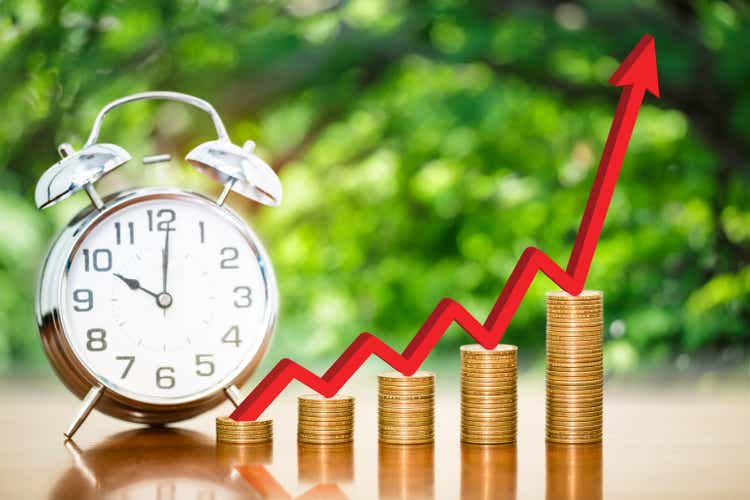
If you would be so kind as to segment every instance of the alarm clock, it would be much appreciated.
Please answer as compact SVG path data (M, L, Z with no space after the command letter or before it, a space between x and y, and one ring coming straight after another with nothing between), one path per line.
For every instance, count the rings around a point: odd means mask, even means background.
M99 111L84 147L76 152L67 143L58 147L62 158L42 175L34 191L37 207L44 210L83 189L92 203L75 216L54 241L42 266L36 294L36 315L44 350L60 379L84 403L63 435L70 439L94 407L105 414L136 423L163 424L193 417L229 398L236 406L241 399L237 388L250 376L266 351L274 329L278 306L277 289L271 261L254 231L224 203L230 191L270 207L281 203L281 183L274 171L254 153L254 142L248 141L241 147L232 143L220 117L212 105L199 98L175 92L143 92L112 101ZM132 158L121 146L97 141L104 116L121 105L145 99L173 100L197 107L211 115L218 138L199 145L186 155L187 162L224 186L218 200L171 186L132 189L100 197L93 184ZM169 154L143 157L144 164L170 160Z

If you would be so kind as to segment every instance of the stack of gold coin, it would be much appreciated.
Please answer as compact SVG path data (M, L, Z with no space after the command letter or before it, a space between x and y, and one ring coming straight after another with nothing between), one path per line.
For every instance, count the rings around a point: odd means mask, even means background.
M434 442L434 373L420 371L411 376L405 376L397 372L388 372L379 375L379 438L381 442L395 444L420 444Z
M338 444L351 442L353 438L354 416L354 397L346 395L339 395L328 398L315 394L307 394L298 397L298 439L299 443L318 444Z
M548 441L560 443L592 443L602 441L603 388L602 338L603 320L603 293L596 291L584 291L578 297L562 292L555 292L546 294L547 312L546 347L547 370L546 375L547 382L546 435Z
M466 443L487 444L514 443L516 439L517 427L517 346L501 344L492 349L487 349L477 344L461 346L461 440Z
M272 439L272 420L248 421L236 421L228 417L216 417L216 433L217 441L222 443L243 444L252 444L270 442Z

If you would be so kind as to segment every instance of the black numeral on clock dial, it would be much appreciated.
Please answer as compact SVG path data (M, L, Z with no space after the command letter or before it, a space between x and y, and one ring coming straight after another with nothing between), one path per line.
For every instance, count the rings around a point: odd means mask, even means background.
M93 291L89 289L76 289L73 293L73 299L76 303L73 307L74 310L78 312L85 312L93 310Z
M221 249L220 254L223 257L220 262L220 267L223 269L235 269L239 268L237 262L239 255L239 250L235 247L225 247Z
M224 335L222 338L222 343L234 344L238 348L242 342L239 335L239 328L237 325L233 325Z
M114 359L121 361L125 361L126 363L125 367L119 379L125 379L127 376L133 365L135 360L135 356L118 356Z
M87 331L87 339L86 346L88 350L94 352L98 352L106 350L107 346L106 337L106 331L101 328L94 328Z
M108 249L104 248L102 249L96 249L92 252L88 249L83 249L82 252L84 259L84 269L87 273L92 269L98 272L106 272L112 270L112 252Z
M134 238L134 222L127 222L125 231L120 222L114 223L116 239L116 244L121 245L124 239L131 245L135 243ZM125 238L122 236L126 236Z
M156 384L158 388L165 389L170 389L175 386L176 380L174 376L175 370L173 367L165 366L157 369L155 377L156 377Z
M154 231L154 227L158 231L171 231L171 225L176 219L176 214L174 210L170 209L160 209L154 214L154 210L147 210L148 228L149 231Z
M213 375L215 371L215 367L213 361L213 354L195 354L196 370L196 374L200 376L209 376Z

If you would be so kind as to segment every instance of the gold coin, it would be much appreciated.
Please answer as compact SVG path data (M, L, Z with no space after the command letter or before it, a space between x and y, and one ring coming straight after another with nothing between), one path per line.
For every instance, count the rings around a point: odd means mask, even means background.
M596 422L601 423L603 419L601 414L595 415L576 415L572 416L570 415L562 416L558 414L554 414L547 412L546 418L547 422L554 422L563 424L566 423L592 423Z
M434 399L434 392L424 393L419 394L409 393L400 394L388 393L383 393L381 392L377 394L380 401L412 401L416 402L425 401L429 401Z
M298 442L301 443L322 445L341 444L350 443L353 441L353 437L333 438L322 438L306 437L302 437L298 436Z
M434 437L420 438L411 439L399 438L380 437L379 440L380 442L388 444L396 444L400 445L413 444L413 445L430 443L434 442Z
M501 439L479 438L468 436L463 436L462 434L461 441L464 443L471 444L488 445L503 444L507 444L516 443L516 437Z
M485 439L503 439L514 438L517 434L517 429L513 428L493 430L478 430L461 428L461 434L462 438L469 437Z
M563 398L564 397L597 396L601 397L603 393L602 387L575 388L575 387L568 386L568 390L560 388L547 386L547 395Z
M425 383L421 382L415 383L394 383L390 381L385 381L381 379L378 383L379 389L387 391L403 392L418 391L426 391L434 389L434 383Z
M392 398L388 399L380 399L377 405L385 407L411 408L430 407L434 406L434 398L412 399L399 399Z
M354 396L338 394L331 397L326 397L316 393L311 393L309 394L305 394L298 396L298 402L303 403L310 403L330 405L336 405L351 406L354 402Z
M397 416L416 415L432 415L435 410L435 406L422 406L416 407L406 406L402 407L392 406L382 406L378 408L380 414Z
M492 349L488 349L478 344L468 344L460 346L460 352L464 355L470 356L475 355L487 355L491 356L514 355L518 350L518 346L507 344L499 344Z
M416 440L425 439L432 439L434 436L434 430L432 429L416 431L416 430L409 431L397 430L385 430L381 429L378 434L380 439Z
M546 435L548 438L567 439L592 439L601 438L602 433L602 429L596 429L598 430L586 431L583 430L579 431L558 431L546 430Z
M461 408L474 409L478 409L485 408L489 410L499 409L517 406L517 400L499 401L500 402L491 400L481 402L473 401L469 401L461 400Z
M428 412L432 413L434 410L434 405L414 406L400 406L378 405L378 411L380 412L392 414L396 415L400 415L419 414Z
M604 394L602 388L590 388L592 389L578 390L573 390L565 391L557 389L548 389L548 393L554 397L572 397L576 396L583 397L593 397L595 396L600 397Z
M568 369L548 367L546 371L547 375L554 378L558 376L567 377L585 378L590 377L601 377L603 374L602 368L596 369L583 369L582 367L577 369Z
M517 424L517 415L513 415L505 418L489 419L470 419L467 417L463 417L461 421L461 426L473 429L482 429L489 430L499 428L506 428L515 427Z
M500 396L511 396L516 394L517 390L515 387L507 388L502 387L498 388L479 388L475 386L461 385L461 394L468 396L493 396L491 395Z
M548 355L546 362L547 367L558 367L566 368L590 365L601 365L603 368L603 361L602 356L587 358L589 359L573 358L549 357Z
M546 310L546 316L548 321L551 319L562 319L584 317L584 318L599 317L603 317L603 308L601 304L593 304L589 306L557 306L548 304Z
M298 428L317 429L349 428L348 429L353 428L354 421L340 422L318 422L298 421Z
M593 388L603 383L603 376L601 375L594 377L576 377L572 376L566 377L559 375L550 376L548 373L546 380L546 384L548 388L553 387L558 387L562 388L566 387Z
M435 415L431 411L430 413L399 415L395 415L388 413L382 413L378 416L380 421L385 420L396 422L415 422L424 420L425 421L432 421Z
M603 340L601 330L586 331L580 330L566 332L559 330L554 331L547 331L546 339L549 346L554 347L571 346L591 346L601 344Z
M505 427L488 427L480 428L462 427L460 431L462 435L485 436L508 437L517 435L517 428L514 426L507 426Z
M577 329L566 330L558 329L548 329L546 332L547 345L554 347L558 346L579 345L589 345L603 343L603 331L600 329L589 330Z
M559 422L551 422L548 420L545 427L545 432L573 433L574 432L602 432L603 428L601 421L581 422L568 422L567 425Z
M517 377L516 371L506 374L484 373L481 375L470 375L465 372L461 372L461 380L466 382L489 383L507 384L516 382Z
M550 404L548 401L545 406L547 414L553 414L562 418L573 417L584 417L603 416L603 405L590 405L586 406L582 405L574 405Z
M381 386L379 389L379 395L385 396L396 397L432 396L434 393L434 387L420 389L398 390L387 388Z
M564 419L573 420L600 419L603 418L603 408L580 410L566 410L561 408L551 407L546 407L546 415L549 417L554 417L555 419L564 420Z
M546 358L549 360L563 361L568 360L574 361L603 360L603 344L600 343L596 346L591 347L587 346L569 345L564 346L550 345L546 346Z
M602 398L572 399L565 400L563 399L556 399L548 398L548 406L551 408L556 408L572 410L573 409L595 409L603 408L602 402Z
M583 314L577 313L568 315L549 313L547 314L546 325L547 330L548 329L560 326L563 329L569 329L574 327L603 328L604 322L602 314L592 312Z
M491 367L471 366L462 365L460 373L464 376L471 377L516 377L518 372L518 367L516 366L500 369L495 369Z
M510 381L503 383L493 380L479 382L475 380L462 380L460 385L462 389L482 391L491 390L508 392L517 391L517 384L515 380Z
M301 409L298 410L298 416L302 416L306 417L323 419L334 420L341 418L350 418L354 416L354 412L352 410L339 412L326 412L312 411Z
M434 380L435 374L431 372L425 371L417 371L413 374L408 376L396 371L391 371L389 372L384 372L379 374L378 377L380 380L395 381L419 381Z
M517 401L515 395L504 397L495 397L491 396L481 397L462 395L461 398L461 403L467 407L480 406L491 406L516 405Z
M578 303L569 303L553 301L548 301L545 303L547 312L568 313L573 313L577 311L583 312L598 311L603 311L603 302L599 302L595 301Z
M423 391L431 390L435 387L433 382L427 383L421 382L423 381L412 383L401 383L381 380L378 381L379 390L400 392Z
M502 413L517 412L517 405L509 405L502 407L468 407L462 404L461 409L461 414L466 415L485 414Z
M595 290L584 290L576 296L563 291L554 291L546 292L545 295L546 300L560 300L571 301L594 300L603 300L603 292Z
M464 411L461 413L462 417L474 421L500 419L500 420L518 416L517 415L517 409L508 409L500 411Z
M306 416L316 418L334 419L339 418L353 417L354 413L353 409L338 411L315 411L308 409L302 408L298 408L298 416Z
M603 364L599 363L594 363L592 364L581 364L569 366L552 366L548 364L546 371L548 374L552 371L553 376L557 374L561 374L569 376L580 376L583 374L603 373Z

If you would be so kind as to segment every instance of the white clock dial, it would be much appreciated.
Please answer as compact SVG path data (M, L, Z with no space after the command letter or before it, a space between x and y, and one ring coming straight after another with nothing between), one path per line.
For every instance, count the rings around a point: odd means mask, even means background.
M191 401L225 386L253 359L261 347L271 320L268 270L263 268L262 255L248 228L227 211L204 199L194 196L145 198L119 208L91 227L79 242L70 258L66 275L62 282L62 312L65 334L81 362L108 388L136 400L159 404Z

